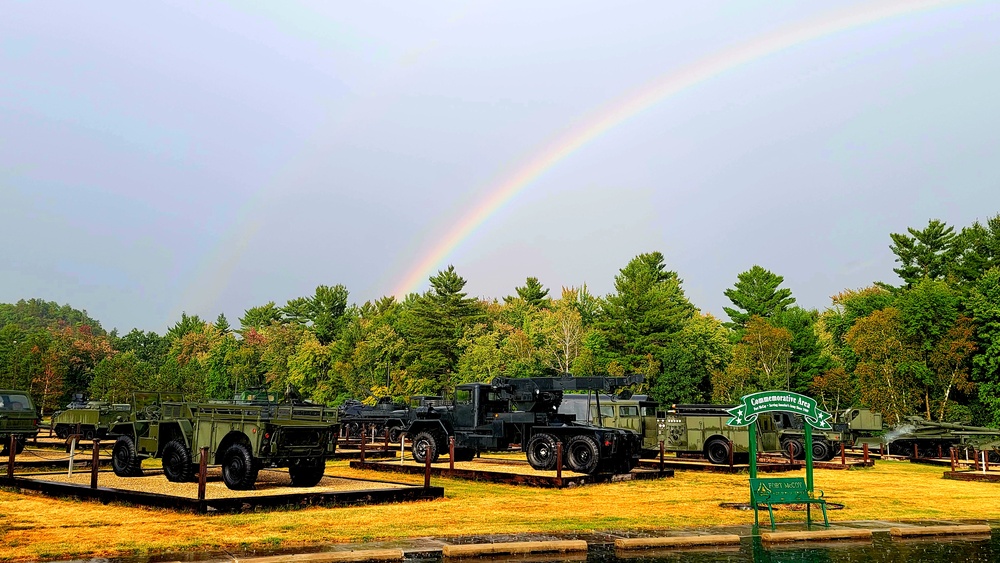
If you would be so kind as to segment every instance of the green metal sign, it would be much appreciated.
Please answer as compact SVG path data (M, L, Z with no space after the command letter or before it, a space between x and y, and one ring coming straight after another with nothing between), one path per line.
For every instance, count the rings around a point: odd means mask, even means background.
M731 426L748 426L755 422L759 414L770 412L790 412L802 415L808 425L818 429L831 429L829 422L831 415L819 409L814 399L803 395L788 391L764 391L743 396L741 405L727 411L734 417L726 423Z

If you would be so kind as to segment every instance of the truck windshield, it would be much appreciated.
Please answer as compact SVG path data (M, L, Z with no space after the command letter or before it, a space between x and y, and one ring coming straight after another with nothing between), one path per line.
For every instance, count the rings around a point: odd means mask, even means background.
M634 417L638 416L638 406L619 406L619 415L622 417Z
M9 395L0 395L0 410L9 411L22 411L31 410L30 401L26 395L16 394L11 394Z

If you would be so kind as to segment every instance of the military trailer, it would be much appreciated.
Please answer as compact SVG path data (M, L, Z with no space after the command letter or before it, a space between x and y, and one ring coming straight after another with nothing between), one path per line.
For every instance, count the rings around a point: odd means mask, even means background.
M160 457L166 479L176 482L190 481L195 477L202 447L208 447L208 463L222 466L223 480L228 488L236 490L252 489L260 469L268 467L288 467L293 487L313 487L322 479L326 460L334 455L338 429L336 410L299 401L275 403L274 396L261 393L249 395L234 401L203 403L164 401L144 394L136 394L137 411L149 415L144 419L117 425L111 431L118 436L112 455L112 464L116 474L126 476L139 474L142 459ZM141 411L137 408L140 402L147 404Z
M728 464L731 450L735 461L745 462L749 459L749 432L747 427L734 427L727 424L732 415L726 410L735 406L696 404L675 404L665 414L665 450L681 454L701 455L714 464ZM758 415L756 423L757 451L779 451L780 447L778 429L771 412Z
M15 454L20 454L23 450L28 439L37 436L38 432L39 417L29 394L25 391L13 390L0 390L0 454L8 454L12 435L15 439Z
M435 461L442 452L448 451L450 437L455 439L455 457L457 461L470 460L480 451L506 451L513 445L518 445L524 451L530 465L537 470L554 470L557 462L557 442L564 444L564 464L572 471L585 474L600 473L628 473L638 462L642 441L635 431L595 426L585 421L578 422L574 415L557 413L565 390L589 390L609 392L627 385L642 382L642 376L616 377L567 377L495 378L489 383L470 383L456 386L453 404L447 405L425 404L409 410L410 419L405 431L411 438L413 456L418 462Z
M107 437L111 426L131 419L131 404L115 404L102 401L87 401L82 394L76 394L74 399L65 409L54 412L51 419L51 426L54 433L60 438L66 438L79 430L82 438L88 440Z
M557 412L564 414L573 414L577 420L589 422L597 426L628 429L636 432L642 437L641 456L646 458L655 457L659 452L659 442L665 440L665 416L658 402L650 399L645 395L633 395L626 398L617 395L589 393L585 394L565 394Z

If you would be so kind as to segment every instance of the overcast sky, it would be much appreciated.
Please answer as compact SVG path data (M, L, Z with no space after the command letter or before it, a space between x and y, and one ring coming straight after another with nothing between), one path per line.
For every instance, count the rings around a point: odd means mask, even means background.
M184 311L212 320L223 311L234 324L248 307L309 295L317 285L345 284L357 304L389 294L489 194L554 142L656 81L772 33L839 12L865 11L879 2L604 1L434 2L5 2L0 16L0 303L36 297L85 309L107 328L165 331ZM455 247L436 267L454 264L472 296L502 297L534 275L558 297L559 287L586 284L594 294L608 294L619 269L638 253L660 250L697 307L724 318L724 290L755 263L783 276L801 306L824 309L832 294L879 280L895 282L889 235L937 218L958 228L1000 214L1000 2L948 2L823 35L733 67L663 99L556 162Z

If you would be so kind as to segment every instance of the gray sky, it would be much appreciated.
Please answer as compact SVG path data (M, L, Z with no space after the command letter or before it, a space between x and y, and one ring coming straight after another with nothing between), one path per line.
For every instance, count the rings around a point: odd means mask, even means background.
M355 303L391 294L462 218L547 147L664 77L802 22L825 21L828 13L861 13L880 2L580 2L540 2L161 2L4 3L0 13L0 303L34 296L83 308L109 328L163 331L185 312L213 319L222 311L235 323L247 307L311 294L316 285L345 284ZM725 70L661 100L554 163L456 245L437 267L453 263L473 296L502 297L533 275L552 289L585 283L596 295L610 292L616 272L638 253L661 250L696 305L725 319L723 291L754 263L784 276L800 305L823 310L832 294L879 280L896 282L888 234L938 218L958 228L1000 212L1000 2L949 2L821 35Z

